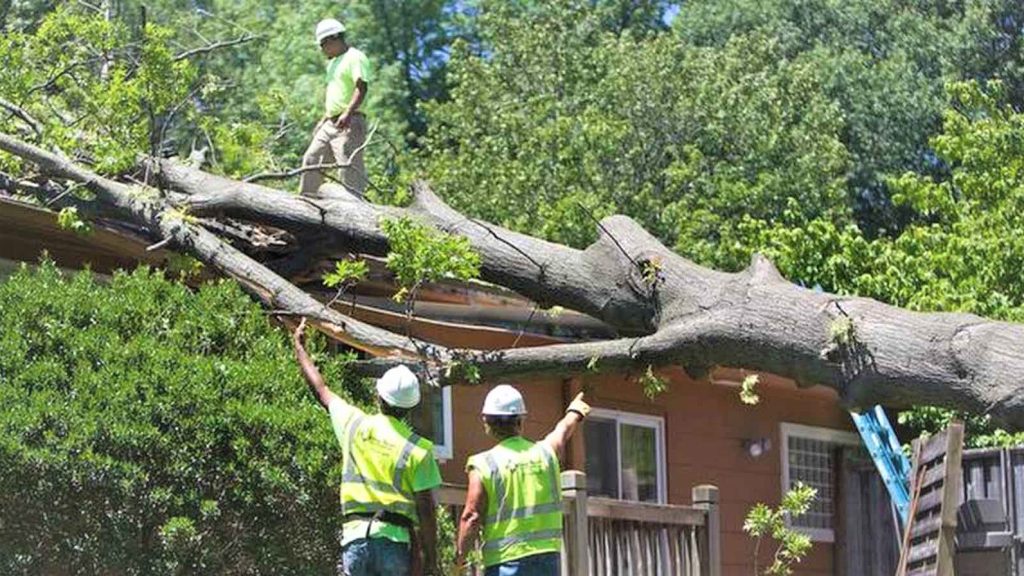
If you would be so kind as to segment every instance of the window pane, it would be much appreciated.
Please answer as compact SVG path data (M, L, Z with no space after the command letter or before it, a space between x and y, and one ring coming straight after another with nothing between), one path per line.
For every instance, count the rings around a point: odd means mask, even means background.
M622 494L623 499L650 502L658 502L658 488L656 430L650 427L621 424Z
M616 421L590 418L584 421L584 427L586 451L586 468L588 493L592 495L613 498L619 498L618 471L618 460L616 452Z
M817 495L807 514L792 520L792 525L807 528L834 529L832 496L833 478L833 450L837 447L835 443L819 440L789 436L788 440L790 489L799 482L817 489Z
M417 434L429 439L437 446L446 445L443 406L443 394L441 390L432 386L421 386L421 403L410 413L412 427Z

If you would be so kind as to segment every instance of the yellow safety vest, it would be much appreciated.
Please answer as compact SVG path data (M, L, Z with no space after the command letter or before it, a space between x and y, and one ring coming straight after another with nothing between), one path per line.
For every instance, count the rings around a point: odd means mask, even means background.
M431 452L431 442L411 432L404 436L384 415L358 415L348 425L345 445L343 449L343 474L340 489L340 497L343 514L372 514L383 511L402 515L414 525L419 524L412 485L413 471L407 467L410 461L420 462Z
M560 467L556 456L547 445L516 436L503 441L489 451L472 456L467 465L479 473L487 496L487 513L483 527L483 557L485 566L491 566L528 556L561 551L563 510L560 485Z

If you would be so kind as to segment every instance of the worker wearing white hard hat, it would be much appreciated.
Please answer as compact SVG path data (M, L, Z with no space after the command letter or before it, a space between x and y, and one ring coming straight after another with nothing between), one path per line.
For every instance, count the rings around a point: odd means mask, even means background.
M522 436L523 417L528 413L522 393L510 385L503 384L495 387L486 395L481 415L487 433L499 441L495 448L468 458L467 467L469 484L465 506L460 521L457 544L457 563L460 569L468 551L473 549L477 538L481 538L485 576L556 576L560 573L562 537L562 512L559 459L572 434L591 409L580 392L570 404L564 416L543 440L535 443Z
M314 129L312 140L304 155L303 166L337 164L341 184L349 194L361 197L368 183L363 156L363 150L366 137L365 99L371 76L369 60L363 52L347 43L345 25L332 17L318 22L315 31L315 39L327 60L325 108L323 116ZM299 189L303 195L318 196L324 178L320 169L303 172Z
M370 415L331 392L305 349L304 334L306 321L302 320L294 334L294 346L303 375L315 397L329 412L335 434L342 448L343 464L340 497L344 521L341 537L341 552L338 564L339 573L348 576L397 576L431 574L436 572L436 526L435 507L432 490L441 485L440 471L433 455L433 442L415 434L405 422L410 410L420 404L420 380L407 366L400 365L390 369L378 379L375 386L381 414Z

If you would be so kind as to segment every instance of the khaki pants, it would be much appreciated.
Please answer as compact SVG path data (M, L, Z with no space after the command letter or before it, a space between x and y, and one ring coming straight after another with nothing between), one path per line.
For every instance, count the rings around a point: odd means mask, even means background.
M333 120L329 119L323 122L316 132L303 158L303 166L336 163L349 165L339 169L341 184L350 192L361 198L368 184L363 157L364 150L355 151L364 145L366 137L366 120L363 114L352 114L348 128L339 129ZM324 177L320 171L307 171L301 175L300 191L302 195L316 196Z

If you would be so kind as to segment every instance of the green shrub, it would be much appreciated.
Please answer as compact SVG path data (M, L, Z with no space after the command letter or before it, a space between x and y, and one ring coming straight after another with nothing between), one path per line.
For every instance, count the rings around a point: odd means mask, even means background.
M146 269L117 274L105 285L86 272L68 277L47 261L35 269L22 269L0 286L0 573L105 574L330 574L336 556L337 492L341 457L325 413L310 398L293 359L287 333L272 326L263 311L230 281L209 283L195 291ZM318 359L328 382L344 382L344 357ZM365 405L369 389L351 378L351 399ZM322 343L314 339L313 351L323 353Z

